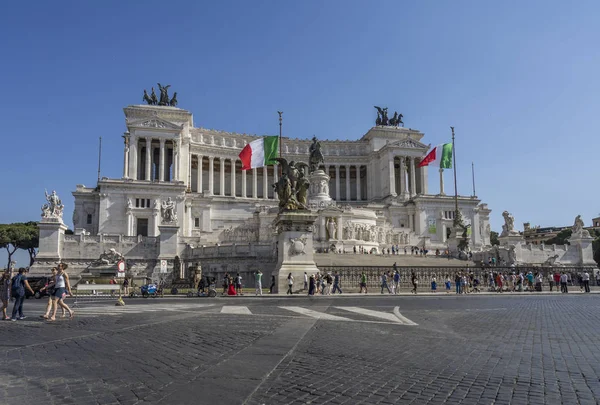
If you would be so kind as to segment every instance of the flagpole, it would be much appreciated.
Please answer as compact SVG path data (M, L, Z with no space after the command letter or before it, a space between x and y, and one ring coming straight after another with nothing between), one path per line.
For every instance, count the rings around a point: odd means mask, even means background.
M98 166L98 177L97 181L99 184L100 179L101 167L101 160L102 142L102 138L100 135L99 140L99 147Z
M277 111L279 116L279 157L282 158L282 116L283 112L281 111ZM280 165L278 165L280 169L279 172L280 177L282 174L282 166Z
M454 178L455 200L455 220L458 216L458 199L457 186L456 165L455 141L455 138L454 127L450 127L452 132L452 144L453 166Z
M475 198L476 194L475 185L474 166L474 162L472 162L472 175L473 191L473 195Z

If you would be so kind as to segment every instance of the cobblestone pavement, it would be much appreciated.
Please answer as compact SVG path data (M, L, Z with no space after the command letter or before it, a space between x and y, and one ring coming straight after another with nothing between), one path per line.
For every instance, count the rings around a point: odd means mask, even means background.
M288 299L284 297L264 299L247 298L132 300L123 308L113 307L110 302L88 303L78 308L76 318L49 323L38 320L44 302L28 300L24 305L28 319L16 322L0 322L0 354L5 361L0 373L0 404L304 404L597 404L600 397L600 299L597 295L513 296L483 296L461 297L444 295L437 297L326 297Z

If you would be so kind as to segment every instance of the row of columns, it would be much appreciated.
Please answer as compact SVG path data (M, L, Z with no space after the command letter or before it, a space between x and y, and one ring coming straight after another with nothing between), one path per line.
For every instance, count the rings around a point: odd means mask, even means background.
M210 195L214 195L214 165L215 159L219 159L219 178L220 182L219 193L220 196L225 196L225 161L229 160L232 168L230 181L231 187L231 195L236 197L236 164L239 159L221 157L217 158L213 156L207 156L209 162L208 183L208 191ZM263 170L263 198L268 199L269 184L268 167L264 167L251 169L252 175L252 193L251 198L258 198L258 170ZM197 188L198 192L202 192L204 187L203 182L203 169L202 164L204 156L196 154L190 156L196 156L198 164L197 179ZM241 174L242 178L241 185L241 195L244 199L248 197L247 191L247 171L242 169ZM273 165L273 183L278 182L278 165ZM191 187L192 160L190 157L189 176L189 186Z
M124 153L124 159L123 178L132 178L138 180L152 180L152 164L153 152L152 145L153 137L139 137L126 134L124 137L125 142ZM159 154L158 177L154 180L165 181L166 151L166 139L159 139ZM173 180L177 180L178 167L179 163L177 148L177 142L172 139L173 163ZM144 178L138 178L138 172L141 167L140 140L144 140L146 149L145 156Z
M401 194L405 196L409 196L413 197L417 194L416 181L416 174L417 164L420 158L407 156L397 156L389 161L390 189L390 194L393 195ZM396 174L395 165L396 157L399 158L400 163L399 167L400 171L399 175L400 179L400 190L396 190ZM406 170L408 167L408 179ZM424 189L419 191L424 192Z
M356 171L356 180L355 184L356 196L356 200L359 201L366 199L366 196L363 198L361 186L360 174L362 165L353 165L341 164L339 165L333 165L335 168L335 189L336 196L330 196L337 201L341 201L340 174L340 169L343 165L345 168L345 195L345 200L350 202L351 198L351 190L352 192L351 184L350 171L352 166L354 166ZM330 169L331 165L325 165L325 172L330 176Z

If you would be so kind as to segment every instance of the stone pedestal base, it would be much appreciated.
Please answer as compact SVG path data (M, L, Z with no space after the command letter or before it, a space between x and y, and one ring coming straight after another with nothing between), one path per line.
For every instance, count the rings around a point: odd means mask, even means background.
M55 266L61 259L62 245L64 241L64 235L67 227L60 218L44 218L38 223L39 233L39 248L35 263L30 269L30 275L46 275L50 273L50 268Z
M278 261L272 276L275 276L275 293L285 293L288 288L288 275L291 273L294 279L294 284L293 291L297 291L303 288L304 274L306 272L308 276L319 272L314 260L313 250L313 233L314 225L317 215L313 214L309 211L284 211L278 215L275 221L275 226L277 231Z
M173 261L178 252L177 253L178 239L178 234L179 226L175 224L159 225L160 238L159 249L159 254L157 262L152 275L154 279L166 276L173 268ZM160 263L161 260L167 260L168 266L167 273L162 273L161 277L160 272L161 268Z
M594 238L590 236L589 232L585 231L577 234L573 234L569 240L570 245L576 247L579 254L579 265L586 266L596 266L596 263L593 258L593 250L592 243Z
M318 208L326 207L331 204L332 200L329 194L329 186L330 176L322 170L317 170L309 175L309 180L310 184L309 191L309 196L308 198L309 204L314 205Z
M502 246L506 246L504 247L512 246L516 246L522 243L524 243L524 237L517 233L515 234L509 234L505 236L500 236L498 239L501 247Z

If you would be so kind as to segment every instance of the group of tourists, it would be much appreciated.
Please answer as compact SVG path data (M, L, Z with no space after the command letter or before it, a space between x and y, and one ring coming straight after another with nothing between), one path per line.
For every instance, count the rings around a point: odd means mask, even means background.
M223 279L223 295L235 296L238 295L243 295L242 288L242 278L238 272L235 277L226 272Z
M17 274L11 277L11 271L5 271L0 280L0 300L2 303L2 319L14 321L27 319L23 311L23 305L27 291L32 295L36 294L30 285L27 276L28 270L24 268L20 268ZM68 313L70 318L74 317L74 311L68 307L64 301L67 295L71 295L71 287L67 273L65 272L67 265L63 263L59 263L57 267L51 269L52 275L48 278L46 283L39 291L40 293L47 292L48 296L48 302L45 313L41 318L51 321L55 321L58 308L60 306L63 318ZM7 311L10 299L14 300L12 314L8 318Z

